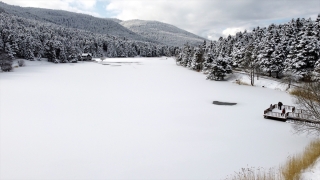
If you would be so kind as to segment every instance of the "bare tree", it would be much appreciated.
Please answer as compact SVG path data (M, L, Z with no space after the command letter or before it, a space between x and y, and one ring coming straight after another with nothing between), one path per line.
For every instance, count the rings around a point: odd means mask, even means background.
M251 45L249 45L245 50L245 52L244 57L242 62L242 66L244 70L247 74L248 75L252 86L254 86L254 78L256 71L257 67L256 58L256 53L253 46Z
M294 130L298 133L304 133L320 135L320 83L318 82L314 82L310 83L307 83L291 92L291 93L294 97L295 103L297 103L301 109L307 110L309 118L314 120L311 122L304 122L294 121L293 126Z
M285 84L288 84L288 86L286 90L290 89L292 84L295 82L297 82L299 78L295 75L294 74L292 71L288 71L283 73L284 77L282 79Z

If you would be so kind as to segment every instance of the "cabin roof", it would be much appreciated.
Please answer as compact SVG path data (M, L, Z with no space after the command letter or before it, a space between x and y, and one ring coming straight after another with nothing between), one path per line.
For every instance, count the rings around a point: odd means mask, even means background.
M91 53L82 53L82 56L92 56Z

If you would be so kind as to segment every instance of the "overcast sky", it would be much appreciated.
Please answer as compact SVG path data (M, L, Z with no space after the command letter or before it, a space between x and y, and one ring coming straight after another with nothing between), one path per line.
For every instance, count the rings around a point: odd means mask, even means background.
M171 24L188 31L209 39L216 40L221 36L233 35L237 32L246 29L250 31L252 28L257 26L264 27L274 23L278 24L287 22L294 18L307 18L311 17L314 20L320 12L320 0L1 0L4 2L13 5L17 5L25 7L37 7L53 9L57 9L84 13L99 17L117 18L123 20L137 19L146 20L155 20Z

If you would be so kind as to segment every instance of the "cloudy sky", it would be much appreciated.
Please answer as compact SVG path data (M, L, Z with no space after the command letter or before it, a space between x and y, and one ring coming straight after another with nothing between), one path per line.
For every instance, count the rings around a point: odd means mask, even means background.
M274 23L278 24L287 22L294 18L307 18L311 17L314 20L320 12L320 0L48 0L1 0L4 2L13 5L17 5L25 7L37 7L53 9L58 9L89 14L94 16L101 17L117 18L123 20L137 19L148 20L155 20L171 24L188 31L209 39L215 40L222 36L233 35L236 31L250 30L254 27L258 26L263 27Z

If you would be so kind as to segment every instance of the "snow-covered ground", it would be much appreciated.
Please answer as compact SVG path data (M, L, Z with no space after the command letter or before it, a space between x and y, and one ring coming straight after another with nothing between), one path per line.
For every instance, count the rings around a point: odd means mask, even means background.
M302 173L301 178L303 180L319 180L320 178L320 158L319 158L314 165L314 166L311 167L306 170Z
M206 80L204 75L176 65L172 58L133 58L131 59L107 59L102 62L81 62L73 64L53 64L42 61L28 62L26 67L16 69L11 73L0 73L0 179L223 179L244 167L273 167L285 162L287 156L301 152L311 139L303 135L292 134L291 124L264 119L263 112L270 104L281 101L285 104L292 104L292 98L285 92L261 87L266 84L255 87L240 85L226 81L220 82ZM211 101L222 101L239 103L235 106L223 106L213 105ZM271 83L270 87L275 87L275 83ZM230 82L237 78L229 78Z
M286 91L286 90L288 87L288 85L284 83L281 83L280 81L273 78L263 77L259 76L261 77L255 77L254 80L254 86L277 90L280 91ZM235 81L239 80L249 85L251 81L248 75L244 73L239 73L235 72L234 74L230 76L227 80L234 83L238 83Z

